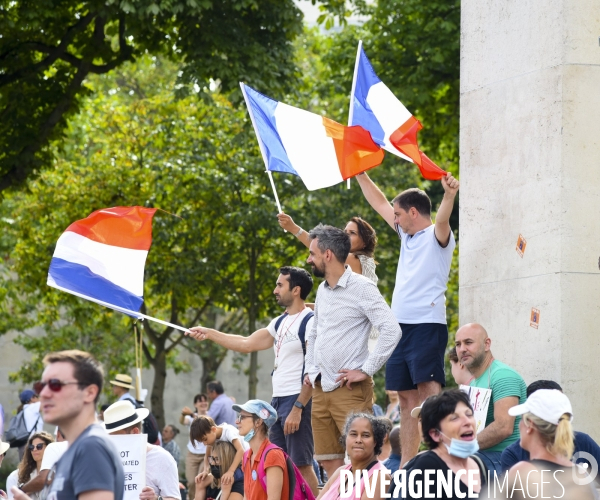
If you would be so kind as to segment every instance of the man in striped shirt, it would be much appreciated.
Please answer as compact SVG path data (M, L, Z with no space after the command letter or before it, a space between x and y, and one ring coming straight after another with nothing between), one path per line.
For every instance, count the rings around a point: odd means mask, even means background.
M372 377L385 363L400 340L402 333L391 310L372 281L352 271L345 263L350 247L350 239L342 230L331 226L318 225L310 232L309 263L315 276L325 278L318 289L315 305L315 317L312 328L307 334L307 346L305 383L314 386L312 420L316 459L322 463L329 477L342 465L345 451L339 440L347 415L354 411L372 411L373 385ZM372 326L381 332L373 352L368 352L368 340Z

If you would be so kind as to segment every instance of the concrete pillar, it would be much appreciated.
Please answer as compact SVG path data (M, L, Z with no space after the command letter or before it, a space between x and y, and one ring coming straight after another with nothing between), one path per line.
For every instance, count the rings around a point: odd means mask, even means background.
M574 406L574 426L600 440L600 273L600 1L594 0L463 0L461 33L460 228L460 323L480 322L490 334L494 356L518 370L528 383L541 378L559 381ZM540 309L539 329L530 326L531 308ZM522 258L515 248L520 233L528 241Z

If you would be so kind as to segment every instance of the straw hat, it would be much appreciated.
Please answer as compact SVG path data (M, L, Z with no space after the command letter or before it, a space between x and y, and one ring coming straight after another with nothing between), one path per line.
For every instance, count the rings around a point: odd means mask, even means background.
M129 375L123 374L117 374L117 375L114 380L110 380L110 384L117 386L126 388L131 389L135 389L135 386L132 385L132 379Z
M118 401L107 408L104 413L104 422L107 432L110 434L129 427L144 420L150 413L148 409L144 408L136 409L131 402L123 400L124 401Z
M10 447L10 444L5 442L0 441L0 455L1 455L7 452Z

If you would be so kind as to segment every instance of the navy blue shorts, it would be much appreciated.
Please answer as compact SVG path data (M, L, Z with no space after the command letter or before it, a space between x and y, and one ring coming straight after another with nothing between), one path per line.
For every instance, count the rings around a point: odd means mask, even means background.
M312 398L306 405L302 412L299 429L295 432L291 434L285 435L284 430L285 420L293 408L299 394L290 396L274 397L271 402L271 406L277 411L278 418L269 431L269 440L281 448L289 455L296 466L313 465L314 445L311 420Z
M431 323L415 324L401 324L402 337L388 361L386 365L385 382L386 390L403 391L417 389L417 384L430 381L436 381L445 386L444 356L448 340L448 329L446 324Z

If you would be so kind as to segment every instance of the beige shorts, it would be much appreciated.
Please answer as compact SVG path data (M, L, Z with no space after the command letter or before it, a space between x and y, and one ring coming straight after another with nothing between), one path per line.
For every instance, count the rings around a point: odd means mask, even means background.
M322 460L344 459L345 453L345 447L339 442L349 413L365 411L371 412L373 400L373 382L371 377L359 383L352 384L352 391L344 386L327 393L322 390L320 381L316 382L312 398L312 415L311 419L315 446L315 459Z

